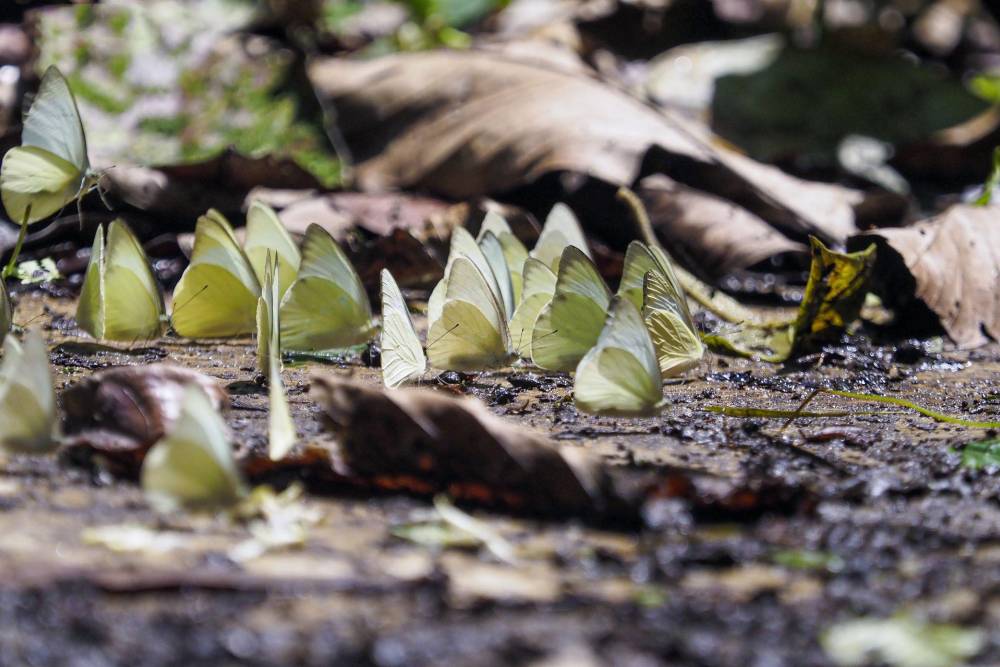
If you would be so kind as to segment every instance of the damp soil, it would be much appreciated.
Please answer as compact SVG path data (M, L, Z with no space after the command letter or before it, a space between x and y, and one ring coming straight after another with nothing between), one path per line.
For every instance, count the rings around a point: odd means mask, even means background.
M1000 470L962 468L961 447L991 435L901 411L795 421L732 418L703 411L710 404L793 409L818 385L904 397L940 411L983 420L1000 420L1000 346L960 353L921 342L877 346L860 337L787 367L713 357L688 381L665 387L671 406L660 418L630 420L588 417L574 410L568 377L519 368L472 377L452 373L424 383L439 390L475 395L505 419L545 432L565 446L592 451L620 472L696 474L707 493L743 499L725 507L690 496L649 500L642 509L642 525L595 525L577 518L545 519L466 504L465 508L517 546L524 557L514 565L498 562L487 550L430 548L394 537L394 527L427 517L432 507L427 497L310 486L307 501L324 515L303 546L240 561L231 557L233 547L247 539L246 529L215 518L154 516L134 482L60 458L11 458L0 466L0 665L525 665L829 665L818 639L837 620L903 611L985 630L989 641L972 664L1000 663ZM169 361L213 375L230 389L228 421L241 457L265 447L266 395L255 382L253 341L195 342L169 338L115 350L93 345L74 326L70 299L30 292L19 296L17 320L45 331L61 388L101 368ZM307 392L311 373L346 374L376 385L380 379L370 354L326 362L300 361L287 365L286 388L302 440L307 444L330 439ZM137 523L183 536L169 548L116 551L83 540L86 528ZM810 409L871 409L835 396L819 396Z

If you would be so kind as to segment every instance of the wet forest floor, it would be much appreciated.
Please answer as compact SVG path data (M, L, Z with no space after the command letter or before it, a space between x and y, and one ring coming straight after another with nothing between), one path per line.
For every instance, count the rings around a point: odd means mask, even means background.
M671 405L660 418L626 420L583 416L572 407L570 379L524 368L427 385L479 397L504 418L545 432L566 446L594 451L613 467L694 476L697 492L646 504L641 528L535 517L464 505L518 548L517 563L501 563L485 549L442 549L399 538L397 528L429 516L430 498L311 486L305 502L323 514L301 547L273 550L253 558L236 558L247 529L215 517L156 517L134 482L68 463L66 457L9 459L0 469L0 665L332 664L567 665L829 665L818 638L838 620L901 613L987 630L985 646L972 664L1000 663L1000 479L996 469L963 467L961 447L992 435L899 410L795 421L734 418L703 411L709 404L794 409L817 383L906 398L942 412L984 420L1000 420L1000 345L969 352L933 351L933 344L873 345L861 337L785 367L711 356L689 381L665 387ZM46 332L59 388L102 368L164 361L194 368L220 379L232 396L227 417L239 455L266 449L266 391L254 383L254 341L193 342L170 338L118 353L89 344L72 322L73 300L28 292L19 296L16 320ZM311 373L349 374L377 385L379 371L356 361L288 364L285 383L302 442L320 447L331 441L307 392ZM109 548L87 530L125 524L158 528L160 538ZM821 395L810 407L859 412L884 408Z

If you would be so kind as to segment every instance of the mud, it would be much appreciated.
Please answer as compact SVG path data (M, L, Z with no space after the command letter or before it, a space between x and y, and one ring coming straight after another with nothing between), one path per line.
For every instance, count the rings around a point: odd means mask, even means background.
M428 387L478 396L503 417L546 432L567 446L591 450L622 472L688 471L700 480L695 494L655 497L644 505L644 528L592 525L574 519L548 520L465 506L520 549L516 565L503 564L483 550L429 548L393 536L392 528L428 517L429 498L333 488L306 497L324 516L300 548L279 549L245 561L233 556L248 530L216 518L153 516L133 482L61 459L9 459L0 471L0 665L226 665L515 665L829 665L817 639L837 620L907 611L935 620L984 628L989 640L972 664L1000 663L1000 518L998 470L962 468L960 449L991 433L933 421L905 410L798 421L783 430L781 420L741 419L704 412L709 404L794 409L813 388L823 386L900 396L946 413L1000 421L1000 346L962 353L919 341L883 346L857 336L785 367L713 357L688 381L664 387L672 406L659 418L627 420L584 416L573 408L568 378L523 367L476 377L453 373L425 380ZM230 389L232 405L227 418L241 457L265 448L266 394L255 381L253 341L191 342L167 337L118 350L90 343L72 324L72 300L35 293L20 294L16 320L45 330L60 387L102 368L167 360L216 376ZM302 440L309 445L330 440L306 391L312 372L347 374L376 384L378 370L358 357L287 364L286 387ZM125 524L149 526L173 537L170 544L119 552L84 540L84 529ZM810 410L876 408L821 394ZM722 496L745 504L724 505Z

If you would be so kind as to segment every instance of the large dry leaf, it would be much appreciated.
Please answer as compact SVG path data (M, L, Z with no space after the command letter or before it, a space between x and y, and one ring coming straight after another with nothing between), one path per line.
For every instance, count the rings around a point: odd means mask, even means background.
M309 74L317 91L336 112L337 123L356 161L358 182L364 189L421 188L459 199L501 192L534 181L545 174L565 171L589 175L616 185L632 185L648 153L656 156L652 166L678 181L727 198L754 212L773 225L798 237L811 233L829 242L843 242L855 229L853 207L864 200L860 193L836 186L805 182L715 145L704 128L649 107L620 90L595 79L481 52L429 52L389 56L371 60L323 59L312 64Z
M160 439L178 417L185 388L191 384L198 384L208 395L218 410L228 404L227 393L215 379L187 368L165 364L155 364L148 366L126 366L98 372L68 387L60 396L64 413L63 428L67 436L67 453L76 460L85 460L97 454L119 474L131 475L137 473L147 450Z
M980 207L956 205L933 218L910 227L879 230L853 238L850 245L859 247L874 241L879 245L876 270L881 296L903 317L912 312L915 299L935 313L944 330L960 347L969 348L988 343L987 335L1000 340L1000 214L997 207Z
M639 184L636 192L647 209L651 222L662 238L670 239L672 255L687 259L689 265L701 267L705 275L714 278L739 269L744 269L781 254L790 252L803 253L806 249L804 245L790 240L754 214L726 200L680 184L661 174L644 178Z
M476 400L458 398L428 389L381 390L333 376L316 376L312 382L312 396L323 408L338 436L345 474L381 481L381 485L432 492L439 489L486 502L525 508L544 514L559 513L594 516L608 511L607 479L604 470L578 450L560 447L541 435L498 418Z

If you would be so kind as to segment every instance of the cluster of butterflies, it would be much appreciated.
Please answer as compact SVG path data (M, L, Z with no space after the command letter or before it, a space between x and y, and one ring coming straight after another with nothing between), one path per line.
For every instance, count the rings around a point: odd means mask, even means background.
M391 388L421 377L429 365L439 369L474 371L503 367L520 358L548 371L575 371L574 399L584 412L622 416L654 415L663 407L662 380L698 365L705 351L669 257L660 249L635 241L627 249L621 283L616 294L611 293L592 260L578 221L568 207L557 203L548 216L535 248L529 252L499 214L488 212L476 239L462 227L454 230L445 275L432 292L427 307L428 330L425 354L398 286L388 271L382 271L382 359L384 383Z
M384 384L393 388L422 377L430 366L443 370L479 371L504 367L522 359L549 371L575 371L574 397L579 408L590 413L628 416L653 415L663 407L662 380L698 365L705 351L667 254L635 241L628 247L620 289L613 295L593 263L579 224L568 207L558 204L550 212L535 248L529 252L500 215L488 213L476 239L462 227L454 231L444 277L428 299L426 353L399 287L388 269L382 272L381 348ZM169 324L180 337L217 338L256 334L258 369L269 381L270 457L281 460L294 445L296 433L281 380L282 352L339 349L369 342L380 329L356 270L333 237L319 225L309 226L300 250L271 208L256 201L249 207L243 244L223 214L212 209L198 219L190 263L175 288L169 318L162 293L140 242L120 219L97 230L76 313L78 325L97 340L134 342L158 339ZM95 186L98 176L90 167L82 122L70 88L58 70L49 67L24 122L22 145L7 152L0 167L0 194L8 216L26 226L54 214ZM210 504L244 494L221 417L203 389L190 387L174 427L147 455L141 479L159 506ZM0 450L36 453L52 450L59 442L57 406L46 346L38 334L30 331L21 342L7 335L0 375ZM0 280L0 336L12 328L12 307Z

